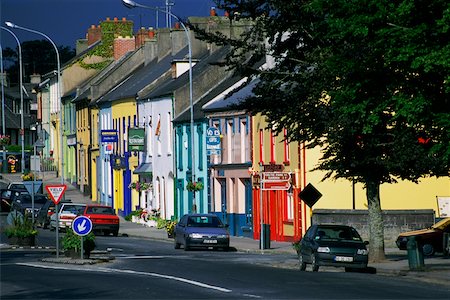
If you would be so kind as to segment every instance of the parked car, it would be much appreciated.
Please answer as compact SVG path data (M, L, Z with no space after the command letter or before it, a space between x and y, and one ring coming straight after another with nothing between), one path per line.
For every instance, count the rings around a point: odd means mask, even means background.
M59 228L62 229L71 228L72 222L74 218L82 214L86 206L86 204L74 203L63 203L60 207L60 209L58 213L59 223ZM50 228L51 230L55 230L57 225L56 213L51 215L50 220Z
M50 218L55 212L55 204L52 200L48 200L41 208L37 216L36 221L37 226L47 229L50 224ZM59 205L61 205L64 203L69 203L72 201L69 199L65 199L60 201Z
M85 206L84 210L81 215L87 216L92 222L93 226L93 232L101 232L105 235L113 234L114 236L118 236L119 229L120 223L119 218L116 214L114 210L111 206L91 204Z
M7 188L9 189L22 190L27 191L27 190L24 184L22 183L24 182L12 182L8 184Z
M399 235L396 241L397 247L401 250L407 250L407 244L408 238L414 236L421 247L425 256L431 256L435 254L435 252L443 252L444 237L444 233L450 233L450 217L441 220L430 227L426 229L422 229L414 231L410 231L402 233Z
M33 213L36 218L42 206L46 203L48 199L46 195L40 194L34 194L34 205L32 195L26 193L22 193L14 199L11 206L11 210L15 210L19 212L25 216L26 215L31 218Z
M317 273L320 266L344 267L346 271L353 269L366 269L368 261L368 251L366 247L369 242L364 242L354 227L343 225L320 225L316 224L309 228L300 242L299 258L300 270L304 271L307 264L311 264L312 270Z
M192 248L222 248L228 251L230 240L228 229L228 225L223 224L221 220L215 214L185 214L175 226L174 235L174 245L175 249L179 249L182 244L184 246L184 250L188 250Z
M1 189L0 191L1 205L1 211L4 212L9 212L11 208L12 202L13 202L15 198L22 194L27 194L29 193L25 190L21 189Z

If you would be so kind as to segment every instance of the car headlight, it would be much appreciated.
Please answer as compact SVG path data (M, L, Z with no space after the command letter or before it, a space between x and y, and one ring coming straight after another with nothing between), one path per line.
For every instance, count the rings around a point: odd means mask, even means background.
M328 247L318 247L317 252L324 253L330 253L330 248Z
M223 239L228 238L228 235L218 235L217 238Z
M357 252L358 255L368 255L369 251L365 249L358 249Z
M198 239L204 237L200 234L196 233L193 233L189 234L190 239L191 238Z

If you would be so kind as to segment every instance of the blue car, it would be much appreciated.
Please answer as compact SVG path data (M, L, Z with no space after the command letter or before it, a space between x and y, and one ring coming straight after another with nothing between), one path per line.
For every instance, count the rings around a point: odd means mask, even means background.
M221 248L228 251L230 240L230 236L228 230L228 225L222 223L222 222L215 214L185 214L175 226L174 235L174 245L175 249L179 249L182 244L185 251L195 248L215 248L213 249Z

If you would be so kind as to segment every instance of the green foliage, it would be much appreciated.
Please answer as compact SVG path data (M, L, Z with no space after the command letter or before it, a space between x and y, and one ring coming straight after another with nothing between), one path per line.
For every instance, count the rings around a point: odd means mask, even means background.
M130 221L132 220L132 216L137 216L137 217L141 216L143 210L141 209L137 209L139 210L133 211L124 218L126 221Z
M67 228L66 232L63 238L62 239L62 246L65 251L70 250L75 250L75 252L79 252L81 249L81 237L75 234L73 230L71 228ZM84 236L83 247L84 251L89 252L90 252L95 249L96 244L95 243L95 236L91 231L88 235Z
M101 43L88 52L86 56L88 57L93 56L98 56L106 59L105 61L96 63L88 63L82 62L83 58L79 59L80 66L86 69L93 69L100 70L106 67L112 60L108 59L114 56L113 45L114 39L120 36L125 37L127 36L132 37L133 35L133 29L132 22L130 21L123 22L121 21L116 22L112 21L104 21L100 23L102 34L102 39Z
M5 233L8 238L14 237L23 238L29 237L32 236L36 236L38 233L38 231L34 229L31 218L25 214L24 218L21 214L20 216L13 216L12 221L13 219L13 221L12 225L6 227L5 229Z

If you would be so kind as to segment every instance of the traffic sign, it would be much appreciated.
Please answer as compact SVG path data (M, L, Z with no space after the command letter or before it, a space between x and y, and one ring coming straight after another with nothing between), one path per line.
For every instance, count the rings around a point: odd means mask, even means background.
M88 234L92 231L92 226L93 228L92 222L88 217L84 216L78 216L73 220L72 225L72 229L74 233L80 236L84 236Z
M49 185L45 186L46 190L48 191L49 195L53 202L57 205L60 201L61 200L64 193L67 188L67 185L62 184L60 185Z
M221 152L221 145L220 132L218 128L213 127L209 127L206 132L207 133L206 140L206 145L207 155L219 155Z
M290 178L290 174L287 172L263 172L263 180L266 181L288 181Z
M266 181L262 183L262 189L265 190L289 190L291 186L291 185L289 181Z

